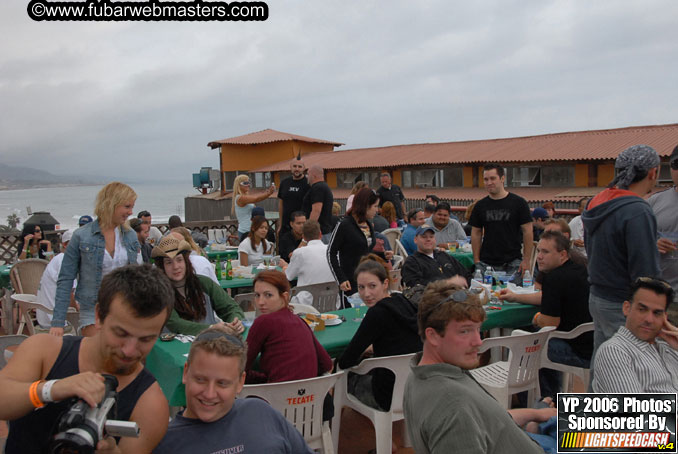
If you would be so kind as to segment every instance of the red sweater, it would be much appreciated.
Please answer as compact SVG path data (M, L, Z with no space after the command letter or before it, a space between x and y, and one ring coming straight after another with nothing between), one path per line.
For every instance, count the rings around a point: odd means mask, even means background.
M284 308L276 312L262 315L256 318L248 333L247 338L248 349L246 371L246 383L271 383L312 378L331 369L332 362L328 354L318 341L307 324L296 315ZM259 371L252 369L256 358L260 353Z

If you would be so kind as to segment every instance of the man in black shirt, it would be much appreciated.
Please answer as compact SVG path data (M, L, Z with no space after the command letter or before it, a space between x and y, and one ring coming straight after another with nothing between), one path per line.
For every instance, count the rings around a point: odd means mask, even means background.
M328 244L332 229L332 207L334 200L333 194L330 188L324 180L324 169L318 166L314 166L309 169L308 176L311 187L304 197L303 204L303 209L308 219L318 221L321 227L322 237L323 243Z
M417 228L414 241L417 246L417 252L407 257L404 262L401 274L404 285L409 288L413 287L419 284L426 286L430 282L442 279L455 278L463 278L457 283L468 285L470 274L459 261L447 254L436 249L435 233L432 227L424 223L423 225Z
M589 293L588 275L586 267L576 264L569 259L569 239L559 232L547 231L542 234L537 247L537 261L543 274L542 283L541 311L534 316L533 324L539 327L556 326L558 331L569 331L581 324L593 321L588 309ZM589 368L593 345L593 332L588 332L574 339L552 339L549 343L548 357L551 361L579 367ZM560 373L551 370L541 369L540 374L540 383L542 396L550 396L554 398L560 387Z
M526 201L521 197L506 191L504 187L505 176L503 167L497 164L488 164L484 167L483 176L484 183L489 195L478 201L472 212L469 223L473 227L471 233L474 262L483 271L489 266L513 275L517 270L521 275L531 267L529 261L532 254L533 242L532 220L529 207ZM521 240L525 249L521 255Z
M302 210L303 199L310 187L305 175L305 164L299 155L290 165L292 176L282 180L278 191L279 207L279 214L278 233L281 237L283 233L290 231L291 214L296 211ZM288 257L283 257L286 261Z
M303 211L294 211L289 218L291 218L290 225L291 229L280 235L280 241L278 250L281 258L289 263L293 251L299 247L303 240L303 226L307 219Z
M382 207L385 202L390 201L394 206L396 210L396 215L398 219L404 219L405 207L404 200L404 196L400 187L392 184L390 173L384 172L380 175L381 185L376 191L379 198L379 207Z

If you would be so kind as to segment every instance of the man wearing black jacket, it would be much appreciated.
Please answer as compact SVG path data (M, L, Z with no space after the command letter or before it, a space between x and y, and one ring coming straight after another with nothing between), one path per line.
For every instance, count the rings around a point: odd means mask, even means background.
M417 228L414 241L417 246L417 252L407 257L402 268L402 280L405 286L411 288L418 284L426 286L430 282L437 280L451 278L455 276L461 276L468 282L470 275L468 271L460 262L446 253L436 250L435 231L431 226L425 224Z

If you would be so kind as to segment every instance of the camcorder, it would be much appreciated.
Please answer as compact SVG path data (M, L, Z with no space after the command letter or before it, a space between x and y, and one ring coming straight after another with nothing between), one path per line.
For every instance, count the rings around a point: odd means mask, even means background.
M116 377L108 374L104 374L105 382L105 394L98 406L93 408L82 399L74 398L73 403L66 412L61 415L58 421L56 432L50 444L49 452L56 454L87 454L94 453L98 442L107 436L120 437L139 437L139 427L135 422L121 421L117 420L117 391L118 381Z

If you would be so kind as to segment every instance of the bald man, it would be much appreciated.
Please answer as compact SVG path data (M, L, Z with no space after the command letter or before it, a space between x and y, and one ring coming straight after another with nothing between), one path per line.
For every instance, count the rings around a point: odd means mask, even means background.
M321 227L322 239L323 243L328 244L333 225L332 220L332 207L334 200L333 194L330 188L324 180L324 169L318 166L311 166L308 172L309 183L311 187L306 194L303 201L303 211L305 212L307 219L317 221Z

